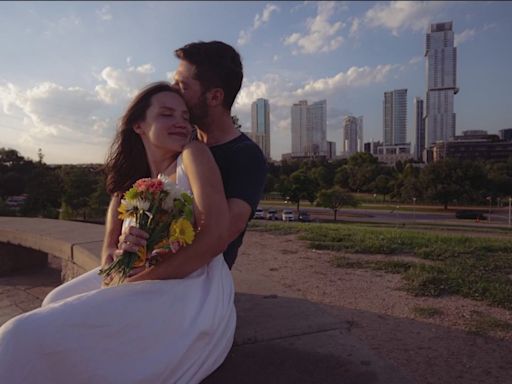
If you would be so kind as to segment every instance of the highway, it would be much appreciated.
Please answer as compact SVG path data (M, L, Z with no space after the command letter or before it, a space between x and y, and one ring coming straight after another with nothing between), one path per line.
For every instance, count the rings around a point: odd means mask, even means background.
M486 220L464 220L455 218L455 210L444 212L436 212L414 211L409 208L406 210L398 208L392 209L372 209L368 208L360 209L349 208L338 210L337 215L337 220L344 221L353 221L397 223L425 222L454 223L462 224L467 223L474 223L489 224L489 212L477 209L485 214ZM318 220L333 220L334 217L332 209L317 207L311 207L302 207L299 209L309 212L313 221ZM507 225L509 220L508 213L508 208L496 208L491 211L490 220L490 224L503 225ZM261 206L265 211L272 206L278 210L278 217L280 217L283 206L278 204L274 205L266 204ZM291 209L296 213L296 208L287 204L286 208Z

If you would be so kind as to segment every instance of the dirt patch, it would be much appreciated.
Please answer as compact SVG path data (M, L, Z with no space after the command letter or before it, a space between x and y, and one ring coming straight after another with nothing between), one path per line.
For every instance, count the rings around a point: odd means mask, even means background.
M401 275L369 270L336 268L333 263L334 257L342 253L309 249L307 242L298 240L296 235L277 235L255 231L247 233L234 269L235 273L268 279L274 290L286 295L305 298L313 302L325 304L335 313L343 317L353 325L352 332L380 355L392 361L405 371L419 383L508 383L512 374L512 365L506 362L505 355L512 356L512 332L505 324L512 324L512 312L477 301L455 296L448 296L437 298L412 296L403 290ZM430 263L410 255L397 257L385 255L357 255L345 253L346 257L357 260L395 260ZM487 327L478 327L479 333L474 332L475 326L481 323L481 316L485 316ZM447 357L447 351L462 351L458 355ZM438 370L429 361L438 361Z

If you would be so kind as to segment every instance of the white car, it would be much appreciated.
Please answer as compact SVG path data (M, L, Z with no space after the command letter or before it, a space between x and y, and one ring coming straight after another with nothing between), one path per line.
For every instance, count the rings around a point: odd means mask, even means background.
M262 209L258 207L255 211L253 218L256 219L264 219L264 213L263 209Z
M294 221L295 219L295 217L293 211L288 209L284 209L282 212L282 220L285 221Z

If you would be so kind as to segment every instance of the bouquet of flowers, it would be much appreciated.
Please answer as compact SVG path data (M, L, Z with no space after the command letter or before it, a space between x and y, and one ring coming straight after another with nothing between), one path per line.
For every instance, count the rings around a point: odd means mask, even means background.
M192 224L193 216L193 200L190 194L182 190L166 176L160 175L156 179L144 178L135 182L131 189L125 192L119 208L119 218L125 220L131 220L135 226L150 234L145 247L141 247L137 252L124 252L121 257L98 273L106 278L117 277L119 284L127 277L132 269L144 266L148 267L157 263L157 258L152 255L154 249L167 249L174 253L184 246L191 244L195 237L195 231Z

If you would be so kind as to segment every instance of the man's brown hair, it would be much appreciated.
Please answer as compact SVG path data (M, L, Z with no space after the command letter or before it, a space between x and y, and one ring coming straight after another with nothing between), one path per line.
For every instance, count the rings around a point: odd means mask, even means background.
M178 59L186 61L195 66L195 79L200 82L203 93L215 88L221 88L224 93L223 105L229 112L241 87L243 76L243 69L239 53L231 46L223 42L217 41L203 42L201 41L188 44L181 48L175 50L175 54Z

